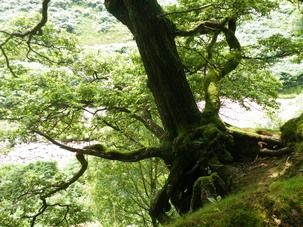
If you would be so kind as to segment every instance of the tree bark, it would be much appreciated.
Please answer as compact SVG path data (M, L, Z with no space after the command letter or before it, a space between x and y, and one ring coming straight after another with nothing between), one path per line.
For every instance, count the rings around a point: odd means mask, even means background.
M220 106L217 83L221 78L234 69L239 63L239 52L240 46L232 31L224 27L225 23L221 24L206 21L201 28L212 26L218 32L223 32L231 50L225 62L215 69L211 69L206 77L204 88L206 96L206 108L203 116L199 111L186 78L182 62L177 51L174 39L178 32L174 24L163 16L163 12L156 0L105 0L105 5L108 11L129 28L135 39L144 65L148 80L148 86L154 97L166 134L162 141L161 150L167 152L165 162L170 170L170 174L164 187L151 207L150 214L163 224L168 220L166 213L170 208L169 200L171 201L179 213L187 213L190 209L194 184L201 177L210 174L205 169L211 166L213 172L223 163L230 162L232 158L225 145L232 141L223 123L219 118L218 113ZM134 152L136 158L142 154L146 155L147 150ZM156 152L164 157L163 152Z
M177 134L189 125L198 123L200 119L200 114L186 78L182 63L177 51L174 40L175 34L175 28L173 24L165 18L160 16L163 12L156 0L144 1L146 0L106 0L105 5L109 12L115 16L119 20L128 27L134 36L148 77L148 86L154 96L162 122L170 140L178 135Z

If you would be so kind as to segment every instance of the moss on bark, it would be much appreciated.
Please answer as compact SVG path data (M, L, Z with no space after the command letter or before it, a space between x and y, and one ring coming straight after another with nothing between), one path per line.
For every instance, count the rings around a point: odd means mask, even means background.
M211 201L211 199L218 198L218 196L222 196L227 194L227 186L225 181L220 177L218 173L213 173L212 175L206 176L201 177L196 180L193 187L193 191L191 200L190 209L192 211L194 211L202 207Z

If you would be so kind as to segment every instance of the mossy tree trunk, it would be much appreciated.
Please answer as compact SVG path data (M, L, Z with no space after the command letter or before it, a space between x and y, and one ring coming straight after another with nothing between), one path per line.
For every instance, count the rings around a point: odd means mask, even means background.
M191 31L181 31L176 28L173 23L166 18L156 0L105 0L105 4L108 11L129 28L134 36L144 64L148 79L148 86L154 97L165 131L162 137L156 136L161 139L161 145L157 147L142 148L128 153L108 150L103 146L98 144L81 148L73 148L60 143L44 133L36 130L32 130L64 149L75 152L82 167L78 173L67 182L59 185L56 189L48 194L52 194L66 188L77 180L87 168L87 162L84 158L84 154L112 160L131 162L139 161L146 158L157 157L162 158L169 169L170 173L165 185L151 206L150 213L152 217L162 223L169 221L166 212L170 210L170 201L179 213L184 213L200 208L210 197L228 193L228 168L225 164L231 161L237 154L231 155L230 151L236 151L240 147L243 151L244 145L248 145L250 151L254 154L259 142L267 143L274 148L280 146L280 141L260 137L259 135L248 135L241 132L229 131L219 117L220 102L217 82L237 67L241 59L241 47L235 35L236 18L223 18L220 23L213 20L203 22L196 28ZM224 57L225 61L217 65L212 64L205 76L204 86L205 100L206 104L203 113L199 111L186 78L181 59L178 54L174 39L176 35L183 36L198 34L214 33L215 38L219 33L223 33L230 49L229 53ZM283 128L283 137L292 147L294 143L302 140L302 116L285 124ZM47 6L50 0L43 0L42 20L34 29L23 34L14 33L15 37L23 37L36 34L45 24L47 20ZM296 138L292 139L293 130L290 130L295 126ZM279 154L289 150L280 148ZM267 149L265 153L272 154L272 150Z
M206 77L204 88L206 99L206 107L203 115L199 111L188 83L186 77L181 60L178 54L174 39L177 33L187 35L187 32L181 32L177 30L173 23L163 16L163 12L156 0L105 0L105 5L108 11L129 28L133 35L138 47L148 78L148 86L154 97L166 134L161 141L165 146L164 160L170 170L170 174L164 187L151 207L151 215L163 223L167 221L166 213L170 208L170 200L180 214L190 211L193 195L195 182L202 176L208 176L210 171L215 171L222 166L221 164L233 160L230 154L226 149L226 145L232 140L218 115L220 104L217 83L222 77L238 66L240 59L240 45L234 35L234 31L225 27L227 20L220 24L208 22L203 29L210 28L211 31L223 32L231 50L226 63L209 71ZM195 208L202 204L194 204Z
M175 137L182 128L195 123L199 122L200 114L186 79L181 60L178 55L174 40L174 33L175 29L172 23L159 16L163 13L156 0L149 1L137 0L106 0L105 4L109 12L115 16L124 24L128 27L133 34L142 58L148 78L148 86L154 97L164 126L170 138Z

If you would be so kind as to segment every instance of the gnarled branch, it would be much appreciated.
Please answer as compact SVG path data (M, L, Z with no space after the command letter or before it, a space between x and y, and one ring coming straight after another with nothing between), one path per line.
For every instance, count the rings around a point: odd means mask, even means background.
M48 204L46 200L48 198L58 192L66 189L71 185L77 181L85 172L87 170L88 164L88 163L83 154L78 154L77 152L76 157L79 162L80 162L81 166L80 170L68 180L57 184L56 185L48 186L42 189L42 191L46 191L46 193L41 193L40 198L42 202L42 206L41 207L37 213L30 218L32 218L31 222L31 226L34 226L37 218L38 217L44 213L48 207L57 205L62 206L59 204ZM69 209L68 205L67 204L67 211L68 213ZM51 188L51 191L47 191L48 188ZM67 212L66 214L64 218L66 218Z
M55 188L42 196L43 198L47 198L51 196L57 192L63 190L67 189L70 185L77 181L85 172L88 166L88 163L83 154L81 154L77 153L76 156L77 160L80 162L81 166L80 170L70 179L68 181L60 183L56 185L55 184Z
M67 150L78 154L79 155L89 155L102 158L109 160L115 160L125 162L136 162L145 159L149 158L156 157L163 159L164 161L170 158L169 156L168 158L164 149L160 147L144 147L134 150L130 152L121 152L114 150L99 149L98 146L89 146L81 148L74 148L63 144L55 140L48 135L40 131L36 130L34 130L34 132L45 138L54 144L65 150ZM99 146L100 147L103 145Z

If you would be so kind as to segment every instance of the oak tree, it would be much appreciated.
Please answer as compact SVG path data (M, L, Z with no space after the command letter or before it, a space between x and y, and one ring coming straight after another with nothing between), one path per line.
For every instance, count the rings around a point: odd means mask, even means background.
M44 64L71 68L71 71L63 73L53 68L46 72L46 76L36 75L28 88L28 94L18 93L7 102L1 113L5 120L16 121L26 129L23 133L32 133L43 137L62 148L75 153L82 167L78 173L68 181L58 185L50 192L54 193L64 189L81 177L88 165L85 155L90 155L101 158L126 162L137 162L144 159L153 158L162 159L169 171L169 175L163 187L151 203L150 214L154 219L163 224L169 221L169 213L172 204L178 213L183 214L200 208L213 196L225 196L230 192L233 167L228 164L235 160L254 156L259 152L260 142L268 146L263 154L272 154L273 148L280 152L288 152L281 141L264 135L248 134L234 130L220 118L219 113L221 105L222 85L235 86L233 81L241 81L241 73L233 73L241 68L249 67L248 60L256 61L249 69L256 70L257 61L282 57L292 53L280 52L262 58L246 56L236 35L238 24L249 18L251 14L265 15L278 4L272 1L213 1L209 4L205 1L190 1L180 0L178 6L174 6L165 12L157 0L105 0L104 3L107 10L129 29L138 48L146 75L142 75L141 69L124 69L134 75L133 81L120 81L112 84L114 72L120 65L108 64L100 59L91 60L89 55L79 57L76 41L61 36L58 32L54 39L55 30L51 27L47 27L49 0L43 0L42 16L36 25L28 24L26 32L20 32L18 27L11 32L1 31L4 40L0 45L4 63L11 74L5 82L17 90L21 82L26 84L29 79L24 69L20 66L11 64L7 52L21 48L27 53L26 57ZM81 133L87 125L83 117L83 112L88 112L95 117L88 129L94 129L98 125L106 126L120 133L133 143L127 152L111 147L105 147L102 143L102 135L95 136L101 143L81 148L74 148L57 141L67 131ZM129 119L136 121L157 139L157 144L146 146L120 127L116 122L121 121L126 129L130 124ZM259 93L274 97L279 86L277 80L271 78L263 70L261 76L267 79L259 83L264 89L250 92L247 97L258 102ZM198 75L202 90L200 94L206 102L203 111L199 110L193 84L188 83L191 75ZM12 106L21 113L23 100L27 103L24 114L19 117L7 110ZM41 92L37 87L44 87L43 93L44 103L29 101L38 97ZM134 101L139 92L146 94L140 101ZM236 97L241 100L239 92L230 92ZM191 62L190 54L200 56ZM46 199L49 193L41 197L47 207ZM132 86L136 88L138 93L126 88ZM132 63L140 64L139 59L132 59ZM190 50L187 56L184 50ZM127 120L123 121L124 116L128 116ZM22 53L16 51L16 56ZM232 78L226 79L232 73ZM112 62L119 61L118 57ZM21 78L18 74L26 75ZM137 129L130 127L130 131ZM62 46L69 47L63 50Z

